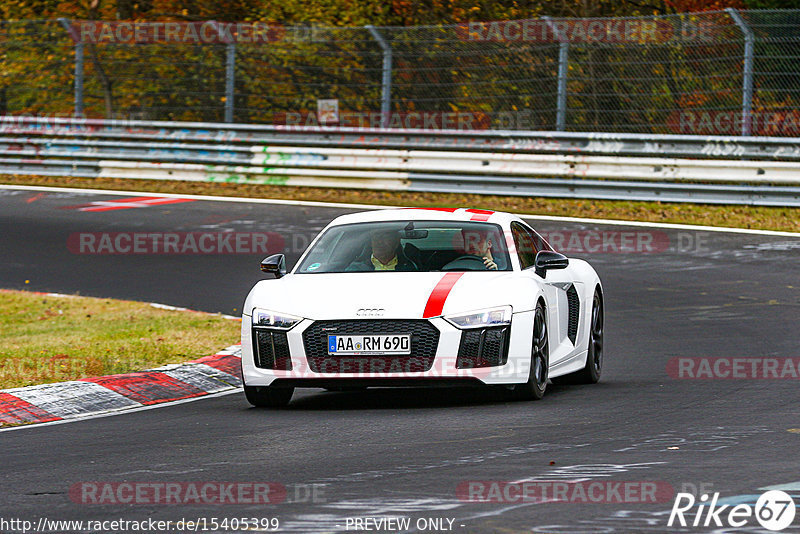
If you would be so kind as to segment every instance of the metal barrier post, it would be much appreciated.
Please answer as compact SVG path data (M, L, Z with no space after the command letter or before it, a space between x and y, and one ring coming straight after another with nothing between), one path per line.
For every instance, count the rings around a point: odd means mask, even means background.
M225 103L225 112L224 121L227 123L232 123L234 119L234 112L235 64L236 46L235 42L229 42L226 46L226 50L227 54L226 59L226 80Z
M377 41L383 52L382 88L381 107L381 126L385 128L388 127L391 109L392 48L389 44L373 25L366 25L365 28L369 30L374 39Z
M57 19L73 40L75 44L74 77L74 116L80 118L84 116L84 49L82 41L72 27L69 19L63 18Z
M742 100L742 122L741 135L746 136L751 135L752 125L753 72L754 50L754 34L740 14L735 8L726 8L726 10L742 32L745 40L744 51L743 93Z
M559 41L559 59L557 85L557 104L556 131L565 131L567 100L568 53L569 44L566 38L555 28L550 17L544 16L542 18Z

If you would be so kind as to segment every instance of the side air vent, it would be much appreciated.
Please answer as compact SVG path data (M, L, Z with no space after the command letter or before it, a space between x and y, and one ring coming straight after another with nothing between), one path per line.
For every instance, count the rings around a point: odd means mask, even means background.
M580 301L574 285L570 285L569 289L566 292L568 303L568 336L574 345L575 344L577 335L580 307Z

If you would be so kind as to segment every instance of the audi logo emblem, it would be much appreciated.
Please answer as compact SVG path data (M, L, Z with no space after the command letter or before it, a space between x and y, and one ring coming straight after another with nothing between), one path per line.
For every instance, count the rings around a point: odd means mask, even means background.
M359 317L380 317L384 315L386 309L378 308L363 308L357 310L356 315Z

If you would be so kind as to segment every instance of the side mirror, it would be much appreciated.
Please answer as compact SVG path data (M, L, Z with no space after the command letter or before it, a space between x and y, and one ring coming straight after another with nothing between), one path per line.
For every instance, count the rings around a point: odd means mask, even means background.
M536 254L534 263L535 273L544 279L548 270L555 269L565 269L569 264L569 259L562 254L552 251L541 251Z
M261 262L260 267L262 272L274 274L276 278L280 278L287 273L285 261L285 256L282 254L276 254L266 258Z

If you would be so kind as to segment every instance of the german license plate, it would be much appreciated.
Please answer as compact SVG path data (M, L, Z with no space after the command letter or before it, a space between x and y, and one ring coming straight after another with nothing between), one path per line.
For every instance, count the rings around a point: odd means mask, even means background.
M406 355L411 354L410 345L411 335L328 335L328 355Z

